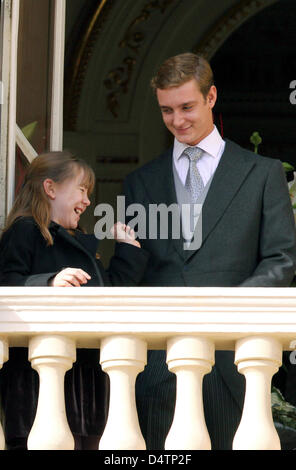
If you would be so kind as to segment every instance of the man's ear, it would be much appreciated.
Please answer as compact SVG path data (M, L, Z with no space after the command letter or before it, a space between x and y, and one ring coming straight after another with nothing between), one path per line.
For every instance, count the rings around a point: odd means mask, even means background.
M46 194L50 199L54 200L56 196L55 188L55 184L53 180L48 178L43 181L43 187Z
M208 104L209 104L211 108L213 108L216 102L217 98L217 90L215 86L213 85L212 85L209 91L207 98Z

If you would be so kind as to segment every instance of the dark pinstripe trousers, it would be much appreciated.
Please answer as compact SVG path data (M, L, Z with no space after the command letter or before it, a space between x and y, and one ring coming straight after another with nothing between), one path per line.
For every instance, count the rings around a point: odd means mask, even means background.
M211 372L204 377L203 386L204 409L206 422L210 436L213 450L227 450L232 448L232 442L241 418L244 394L244 377L238 374L233 363L233 352L218 352L216 354L216 363ZM176 376L167 370L165 351L148 351L148 361L145 370L138 376L136 384L136 397L140 426L148 449L164 449L164 443L172 422L174 413L176 393ZM225 370L227 381L223 378L220 372L221 368ZM234 386L234 394L230 392L229 384Z

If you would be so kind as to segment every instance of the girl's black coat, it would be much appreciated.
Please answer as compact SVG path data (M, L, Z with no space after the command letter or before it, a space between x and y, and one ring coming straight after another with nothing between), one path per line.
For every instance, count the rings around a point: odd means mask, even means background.
M116 243L115 254L111 260L109 269L105 271L101 262L96 257L98 242L94 235L85 234L80 231L75 231L74 236L58 224L51 222L49 229L54 241L53 246L48 246L37 225L31 217L25 217L17 220L9 230L4 233L0 242L0 286L48 286L48 280L64 268L69 267L81 268L91 275L91 279L86 286L134 286L138 284L143 276L148 258L147 252L127 243Z
M86 286L134 286L139 283L144 273L148 258L147 252L132 245L118 242L115 247L115 253L110 263L109 269L105 271L101 262L96 256L98 242L94 235L85 234L77 230L72 236L61 226L52 222L49 228L54 242L52 246L48 246L34 220L28 216L17 220L3 235L0 242L0 286L47 286L49 279L66 267L78 267L90 274L91 279ZM68 421L73 433L83 435L100 435L105 425L108 402L108 377L100 370L98 350L77 350L77 359L71 370L66 373L65 390ZM38 395L38 376L27 361L27 348L10 348L10 356L0 373L0 383L3 408L6 416L5 432L7 441L27 437L35 417Z

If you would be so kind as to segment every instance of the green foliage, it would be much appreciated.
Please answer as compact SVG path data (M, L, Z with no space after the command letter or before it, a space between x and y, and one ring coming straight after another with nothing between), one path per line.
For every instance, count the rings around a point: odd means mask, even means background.
M290 428L296 429L296 407L286 401L280 391L276 387L272 387L271 399L273 419L274 421L279 423Z
M262 143L262 139L258 131L254 131L251 136L250 138L250 142L254 145L254 153L258 154L258 148L261 143ZM283 167L286 173L287 172L294 171L295 169L292 165L286 162L282 162Z
M286 172L293 171L294 171L294 167L290 164L286 162L281 163L283 164L284 169Z
M37 125L37 121L31 122L33 123L28 124L21 129L24 135L27 139L29 142L35 130Z
M258 148L261 143L262 143L262 139L259 133L260 132L254 131L250 138L250 142L254 145L254 151L257 155L258 151Z

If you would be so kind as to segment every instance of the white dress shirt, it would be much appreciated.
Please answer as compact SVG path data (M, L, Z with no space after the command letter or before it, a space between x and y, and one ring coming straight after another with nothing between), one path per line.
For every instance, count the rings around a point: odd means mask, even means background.
M213 131L208 136L198 143L196 147L201 148L204 152L201 158L197 162L197 166L205 186L214 173L217 167L225 147L225 142L222 138L215 125ZM189 158L182 154L183 152L188 146L187 144L181 143L175 138L173 152L173 159L175 167L182 182L185 185L187 175L189 167Z

